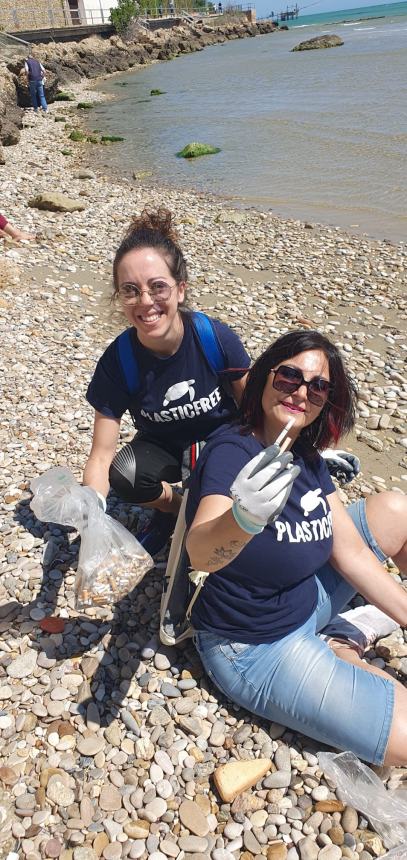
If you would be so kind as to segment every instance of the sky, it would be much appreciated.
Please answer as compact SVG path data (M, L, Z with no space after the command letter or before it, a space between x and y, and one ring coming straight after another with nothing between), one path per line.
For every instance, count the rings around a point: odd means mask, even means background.
M314 14L336 10L341 10L353 8L359 8L375 4L375 0L322 0L314 3L313 0L298 0L298 4L303 14ZM295 0L291 2L288 0L255 0L256 11L258 17L264 17L268 15L273 11L276 12L295 5ZM396 2L396 0L389 0L389 2ZM386 0L381 1L386 3ZM309 8L305 9L306 5Z

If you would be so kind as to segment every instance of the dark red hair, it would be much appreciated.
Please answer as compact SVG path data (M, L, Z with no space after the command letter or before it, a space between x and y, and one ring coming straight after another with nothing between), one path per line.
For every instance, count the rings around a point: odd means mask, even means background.
M256 361L250 370L240 406L239 421L248 432L262 428L264 417L262 405L262 395L271 369L277 368L280 364L306 351L321 350L328 360L330 380L332 387L328 400L318 416L311 424L302 430L299 438L305 451L310 454L314 449L322 450L338 442L341 437L352 430L355 422L357 391L355 384L345 367L339 350L328 338L316 331L300 330L290 332L277 339Z

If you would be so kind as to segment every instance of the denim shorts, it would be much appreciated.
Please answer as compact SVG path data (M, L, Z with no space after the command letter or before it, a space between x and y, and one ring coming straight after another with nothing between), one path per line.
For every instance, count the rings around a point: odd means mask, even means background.
M318 590L318 604L311 617L299 628L277 642L251 645L246 643L233 642L208 631L195 631L195 643L207 674L228 699L265 719L276 722L337 749L351 751L364 760L379 765L383 764L392 722L394 702L394 685L392 681L366 671L340 659L318 635L355 594L354 589L327 563L315 574ZM381 562L386 558L370 531L367 523L364 499L347 508L362 537Z

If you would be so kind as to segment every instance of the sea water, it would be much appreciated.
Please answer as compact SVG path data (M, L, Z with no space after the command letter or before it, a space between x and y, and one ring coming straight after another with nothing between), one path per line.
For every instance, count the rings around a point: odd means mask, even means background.
M106 93L117 98L99 105L92 113L92 124L106 132L123 135L126 141L111 147L103 153L105 164L130 176L135 172L150 172L155 181L217 194L233 199L239 205L255 205L285 216L338 225L395 241L407 239L407 13L363 21L359 19L393 7L364 7L353 24L293 26L287 31L217 45L200 52L113 78L103 86ZM332 49L291 53L291 49L300 41L328 32L338 34L344 41L343 46ZM192 160L179 159L176 153L193 140L221 147L221 153ZM165 90L162 96L150 96L151 89ZM349 21L353 10L347 10L341 14ZM407 11L407 3L395 4Z

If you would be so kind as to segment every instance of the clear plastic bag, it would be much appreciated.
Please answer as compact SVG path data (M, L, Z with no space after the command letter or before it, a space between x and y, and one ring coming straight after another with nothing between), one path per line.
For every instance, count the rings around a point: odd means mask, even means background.
M34 495L30 506L37 518L43 521L74 527L81 534L81 541L75 585L75 605L77 609L93 606L111 605L121 599L139 583L147 571L154 566L153 560L137 540L125 527L105 513L100 507L97 495L93 489L79 485L66 467L54 467L31 482L31 489Z
M323 752L318 753L320 766L326 776L336 784L339 797L345 802L361 812L370 821L372 826L381 838L385 846L394 849L382 856L381 860L407 860L407 803L387 790L380 779L368 766L364 764L350 751L338 754Z

